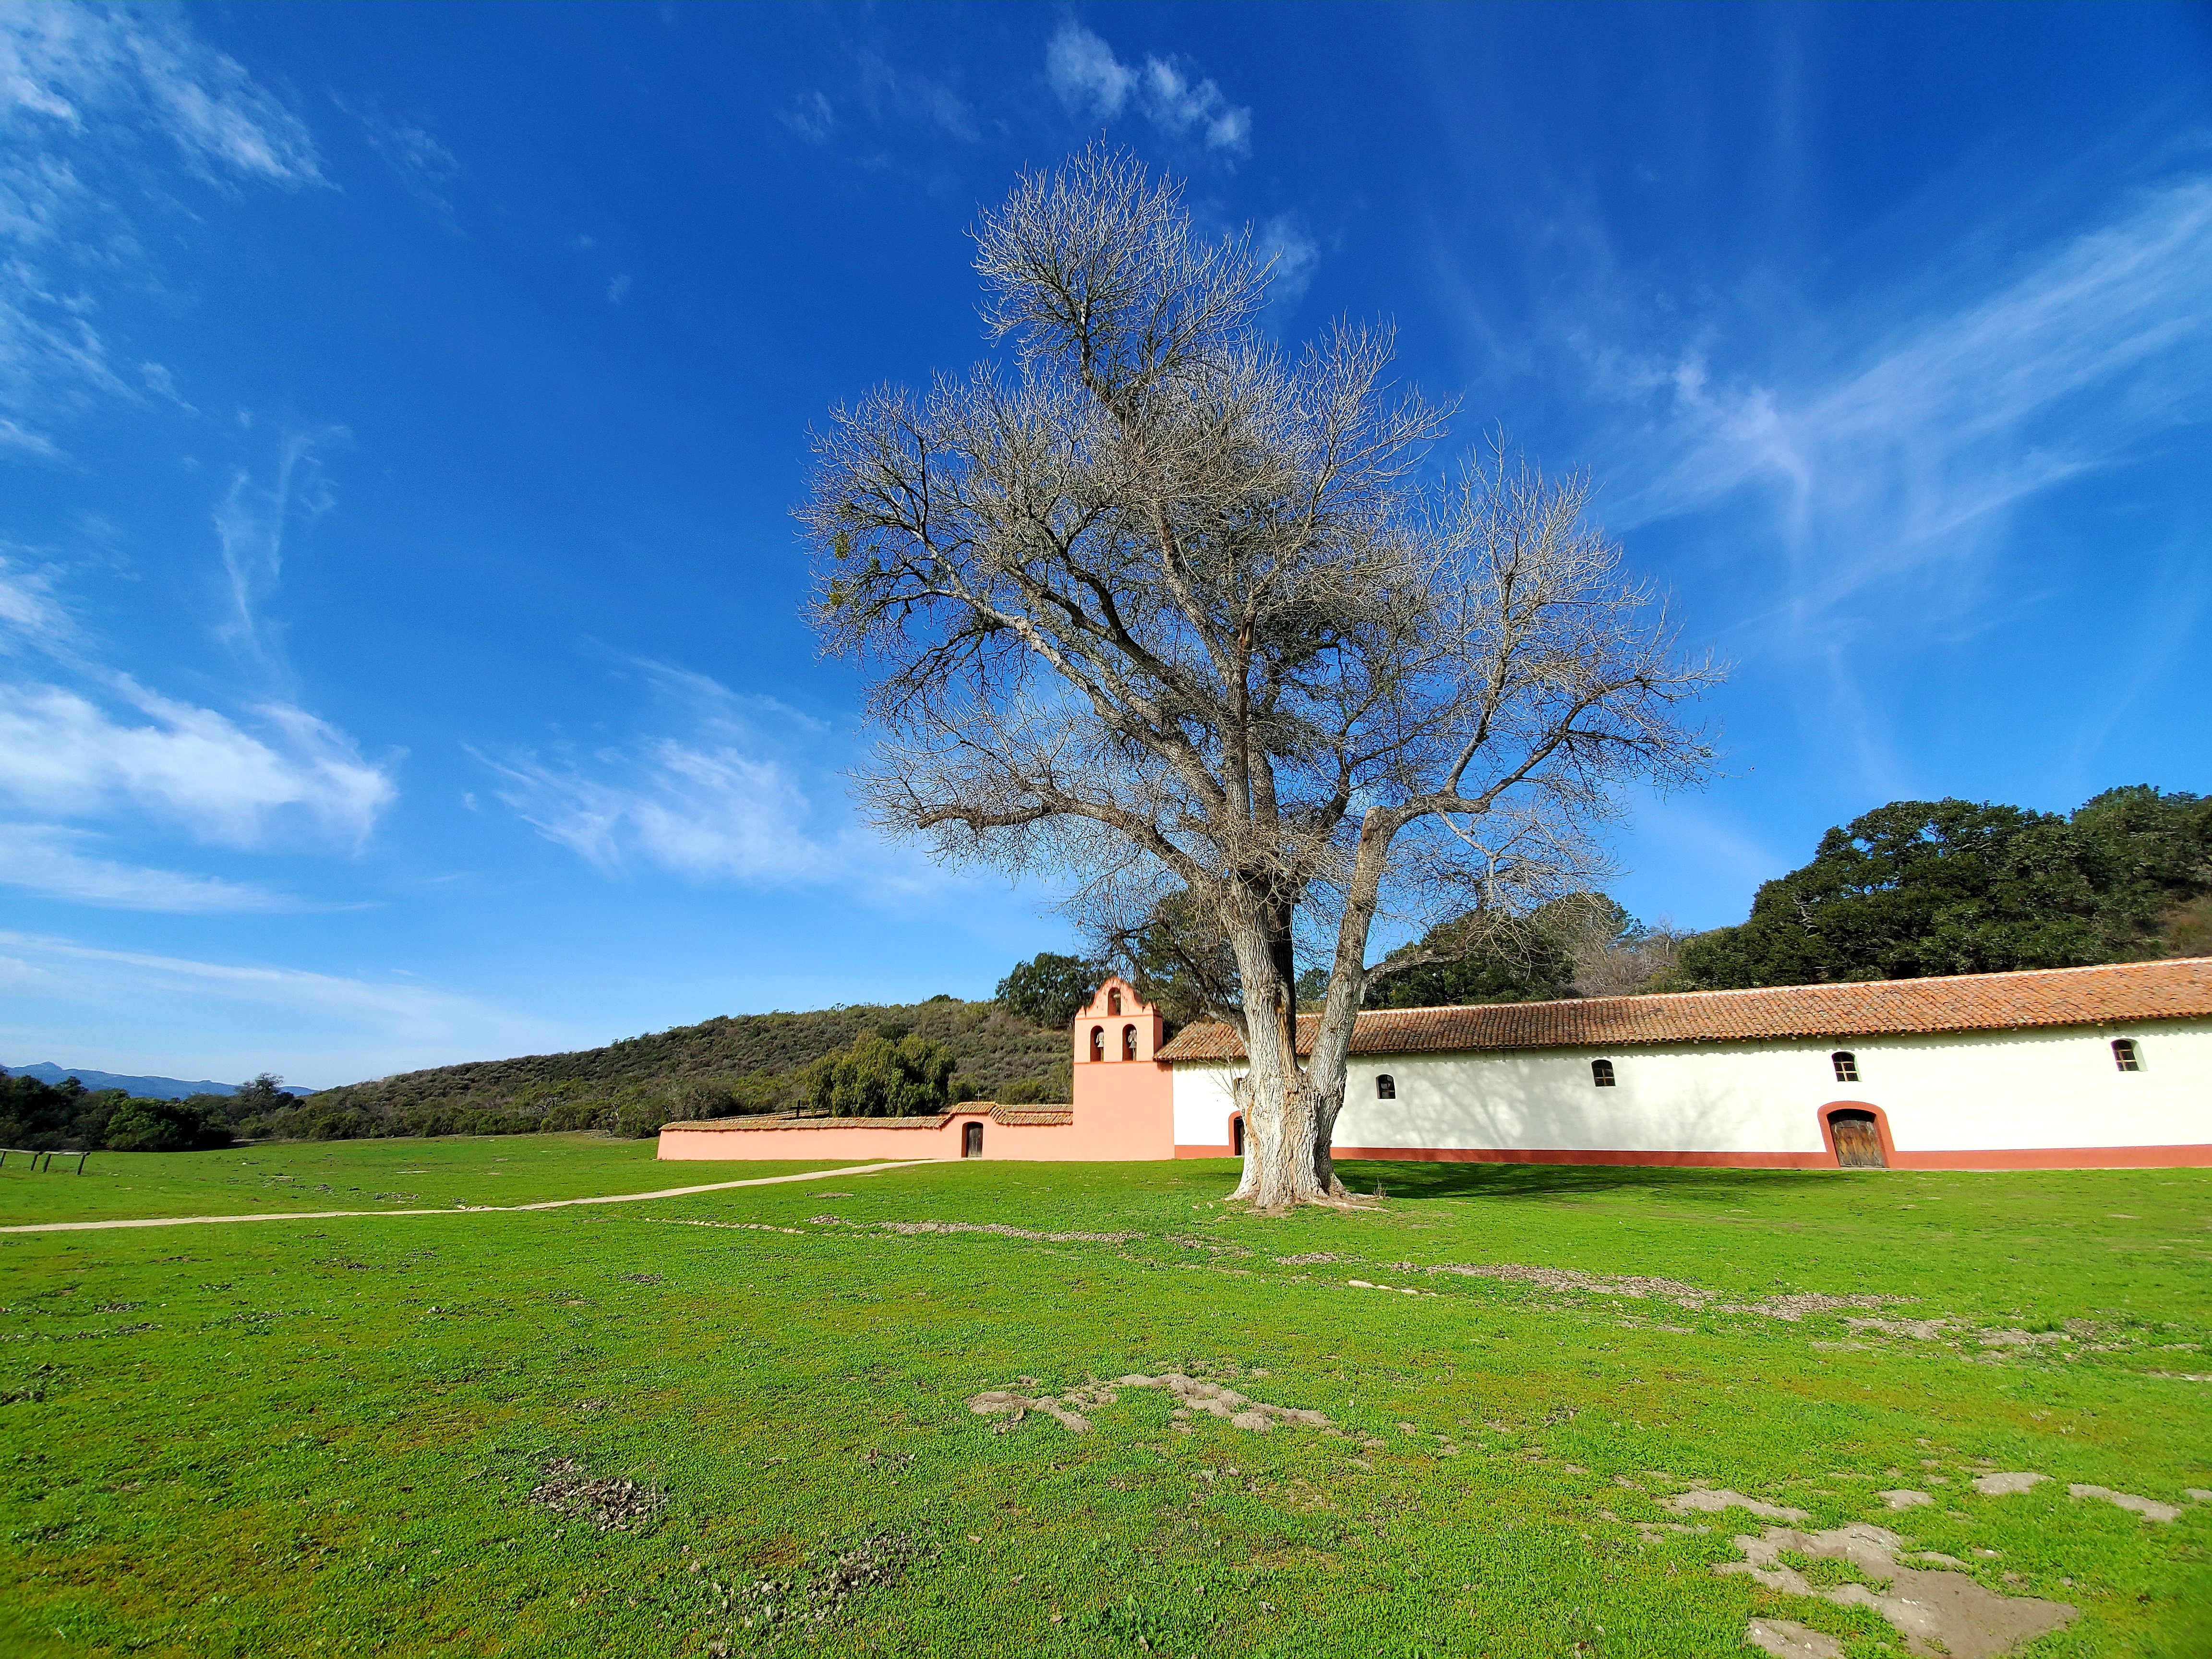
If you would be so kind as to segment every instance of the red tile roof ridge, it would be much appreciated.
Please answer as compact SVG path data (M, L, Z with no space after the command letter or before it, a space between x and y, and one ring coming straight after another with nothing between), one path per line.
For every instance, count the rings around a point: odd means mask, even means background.
M1917 978L1418 1009L1370 1009L1358 1014L1352 1046L1355 1054L1856 1036L2108 1024L2124 1021L2212 1017L2212 957ZM1188 1027L1158 1053L1163 1060L1242 1059L1244 1052L1231 1027L1211 1022ZM1299 1050L1309 1053L1319 1016L1299 1017Z
M897 1116L804 1116L789 1114L760 1114L716 1119L680 1121L662 1126L665 1130L720 1133L760 1130L882 1128L902 1129L933 1129L943 1127L953 1114L944 1113ZM976 1109L963 1105L961 1109Z
M1071 1124L1074 1119L1073 1105L1039 1103L1027 1105L992 1104L988 1114L994 1122L1009 1127L1055 1127Z
M1073 1123L1073 1107L1066 1103L1042 1103L1016 1105L984 1102L964 1102L947 1112L899 1116L823 1116L782 1113L760 1114L717 1119L681 1121L663 1125L664 1130L717 1133L791 1129L851 1129L854 1128L939 1129L960 1114L988 1115L993 1121L1009 1127L1054 1127Z

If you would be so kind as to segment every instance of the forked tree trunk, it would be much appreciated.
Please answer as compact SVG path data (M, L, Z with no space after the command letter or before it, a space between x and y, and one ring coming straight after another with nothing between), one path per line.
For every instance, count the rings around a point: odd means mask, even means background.
M1233 928L1231 939L1244 989L1247 1066L1232 1087L1245 1126L1245 1157L1242 1177L1231 1196L1270 1210L1329 1200L1344 1190L1334 1178L1315 1091L1296 1052L1295 993L1285 969L1291 957L1287 914L1267 919L1274 925Z

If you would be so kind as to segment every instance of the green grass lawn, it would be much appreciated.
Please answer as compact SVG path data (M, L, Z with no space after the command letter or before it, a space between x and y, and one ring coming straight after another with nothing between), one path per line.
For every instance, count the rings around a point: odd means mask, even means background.
M77 1175L76 1154L56 1154L51 1169L33 1170L21 1158L0 1166L0 1224L129 1218L507 1205L662 1188L830 1167L822 1162L732 1165L657 1163L653 1140L617 1140L592 1132L562 1134L270 1144L193 1153L149 1154L94 1152Z
M1701 1483L1808 1513L1808 1530L1866 1521L1946 1556L1985 1591L2069 1602L2080 1616L2021 1652L2198 1658L2212 1650L2212 1382L2211 1172L1856 1175L1365 1164L1347 1178L1389 1194L1369 1212L1257 1218L1222 1205L1230 1165L1057 1166L978 1162L592 1208L0 1237L0 1393L8 1465L0 1648L9 1653L352 1653L1137 1655L1729 1655L1755 1615L1829 1632L1854 1659L1906 1651L1879 1614L1713 1572L1767 1523L1744 1511L1674 1513L1662 1501ZM506 1202L743 1177L760 1165L650 1165L638 1146L551 1138L276 1147L136 1161L73 1214L243 1211L274 1172L354 1201L404 1188L428 1202ZM1096 1379L1172 1371L1329 1419L1254 1433L1138 1386L1082 1408L1091 1431L969 1409L982 1390L1057 1395ZM2090 1484L2179 1507L2165 1524L2066 1489ZM1971 1481L1990 1469L2051 1476L2024 1493L1984 1497ZM1868 1575L1802 1553L1783 1557L1818 1587ZM40 1217L69 1210L58 1174L41 1176ZM925 1221L1114 1239L910 1228ZM1893 1511L1877 1492L1907 1487L1933 1501ZM630 1522L604 1532L564 1492ZM1504 1266L1547 1271L1504 1278L1430 1269ZM1911 1297L1875 1308L1801 1298Z

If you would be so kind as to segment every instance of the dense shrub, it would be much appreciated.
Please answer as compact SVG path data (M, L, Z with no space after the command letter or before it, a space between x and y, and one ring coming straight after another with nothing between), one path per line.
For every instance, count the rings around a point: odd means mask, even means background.
M905 1116L940 1111L961 1096L955 1088L956 1060L945 1045L911 1033L894 1036L880 1030L861 1036L845 1052L821 1057L802 1071L799 1085L806 1107L811 1111L842 1116Z
M88 1091L72 1076L54 1085L33 1077L9 1075L0 1070L0 1146L39 1151L83 1150L102 1146L110 1115L125 1097L120 1090Z
M101 1143L107 1150L119 1152L172 1152L199 1150L231 1145L234 1135L221 1108L210 1109L198 1103L204 1096L179 1100L130 1097L119 1102L106 1119Z

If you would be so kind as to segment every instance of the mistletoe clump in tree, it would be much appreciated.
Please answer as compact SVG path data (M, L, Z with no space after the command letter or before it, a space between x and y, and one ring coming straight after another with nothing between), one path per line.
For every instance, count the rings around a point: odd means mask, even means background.
M882 825L932 837L940 855L1071 878L1073 906L1102 939L1128 936L1176 896L1231 972L1201 976L1206 1009L1239 1032L1249 1061L1237 1086L1249 1133L1240 1195L1269 1208L1341 1196L1328 1157L1355 1016L1374 974L1364 957L1377 915L1516 914L1590 883L1598 828L1626 780L1682 781L1710 757L1678 712L1715 674L1678 656L1663 605L1621 570L1618 549L1583 520L1587 481L1547 479L1498 448L1435 482L1421 477L1443 412L1389 383L1389 331L1340 325L1296 354L1272 346L1255 326L1269 278L1244 235L1202 246L1173 185L1101 144L1054 173L1028 175L975 232L989 332L1012 352L920 395L885 387L833 415L800 516L817 557L816 619L828 647L864 664L881 743L862 786ZM1329 976L1308 1042L1297 1030L1295 951L1302 940Z

